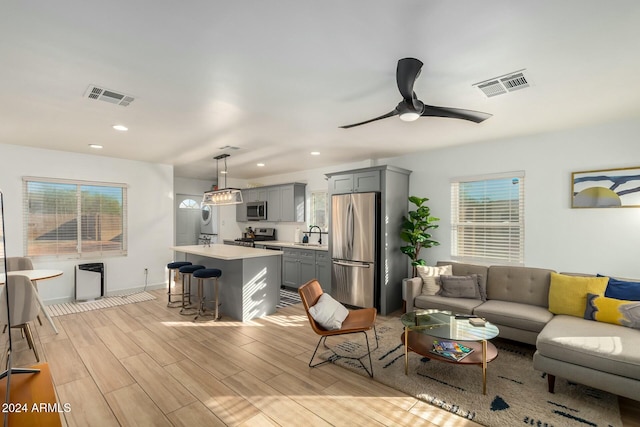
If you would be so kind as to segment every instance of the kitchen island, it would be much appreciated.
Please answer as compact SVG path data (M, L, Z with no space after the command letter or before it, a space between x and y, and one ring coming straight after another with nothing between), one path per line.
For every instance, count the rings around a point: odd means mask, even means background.
M237 320L245 321L275 313L280 296L282 252L239 246L233 246L218 244L208 246L195 245L185 246L175 246L170 249L181 254L176 257L176 261L181 260L188 261L195 265L202 265L208 268L217 268L221 270L219 299L221 313ZM213 300L213 286L206 285L207 281L205 285L205 297L207 301ZM193 279L191 290L194 302L196 297L196 279Z

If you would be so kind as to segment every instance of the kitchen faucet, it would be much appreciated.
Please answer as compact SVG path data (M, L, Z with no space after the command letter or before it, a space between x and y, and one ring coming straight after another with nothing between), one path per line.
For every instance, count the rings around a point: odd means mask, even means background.
M311 235L314 228L317 228L318 230L319 235L318 244L321 245L322 243L322 231L320 227L316 225L312 225L314 226L310 226L308 234Z

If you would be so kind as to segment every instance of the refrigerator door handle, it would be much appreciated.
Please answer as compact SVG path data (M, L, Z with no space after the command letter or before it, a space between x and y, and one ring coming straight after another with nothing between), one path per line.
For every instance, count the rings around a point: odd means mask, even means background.
M346 266L349 267L368 268L370 268L371 264L365 263L351 263L339 261L334 261L333 263L336 265Z
M349 258L353 257L352 256L353 242L354 234L354 226L353 209L353 205L350 199L347 211L347 253Z

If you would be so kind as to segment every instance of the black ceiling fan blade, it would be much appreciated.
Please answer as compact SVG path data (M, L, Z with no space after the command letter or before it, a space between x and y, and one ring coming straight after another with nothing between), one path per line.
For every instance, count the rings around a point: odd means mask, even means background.
M413 90L415 81L419 74L423 64L420 60L413 58L403 58L398 61L396 77L398 88L405 101L411 101L414 97L414 92Z
M421 116L429 116L451 118L462 119L472 121L476 123L479 123L493 116L492 114L471 110L443 107L424 105L424 110Z
M399 114L399 113L395 108L394 110L388 113L378 117L369 120L354 124L342 126L339 127L345 129L346 129L365 124L375 121L395 116Z

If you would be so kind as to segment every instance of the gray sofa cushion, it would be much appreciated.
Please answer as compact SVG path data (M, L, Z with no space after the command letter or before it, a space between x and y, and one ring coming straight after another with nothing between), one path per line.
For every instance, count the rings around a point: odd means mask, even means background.
M439 261L435 264L438 266L447 265L452 265L452 274L456 276L464 276L474 274L479 274L479 282L481 289L482 294L486 295L487 280L489 267L485 266L470 264L461 263L450 261Z
M567 315L556 315L547 324L538 336L536 345L539 353L546 357L633 379L640 380L640 330L604 323L591 321Z
M449 298L436 295L432 296L418 295L414 301L414 308L447 310L455 313L472 314L475 307L483 303L480 299L460 298Z
M439 294L438 295L445 297L482 299L479 287L477 274L472 274L474 275L462 276L440 275L441 287Z
M554 270L524 267L496 266L491 266L488 271L487 288L487 296L489 300L498 300L507 301L544 307L548 307L548 299L550 279L550 273Z
M473 314L477 315L484 318L490 322L499 325L503 325L518 329L530 331L538 333L544 328L547 323L553 318L553 314L549 312L546 308L532 305L496 300L490 300L474 308Z

